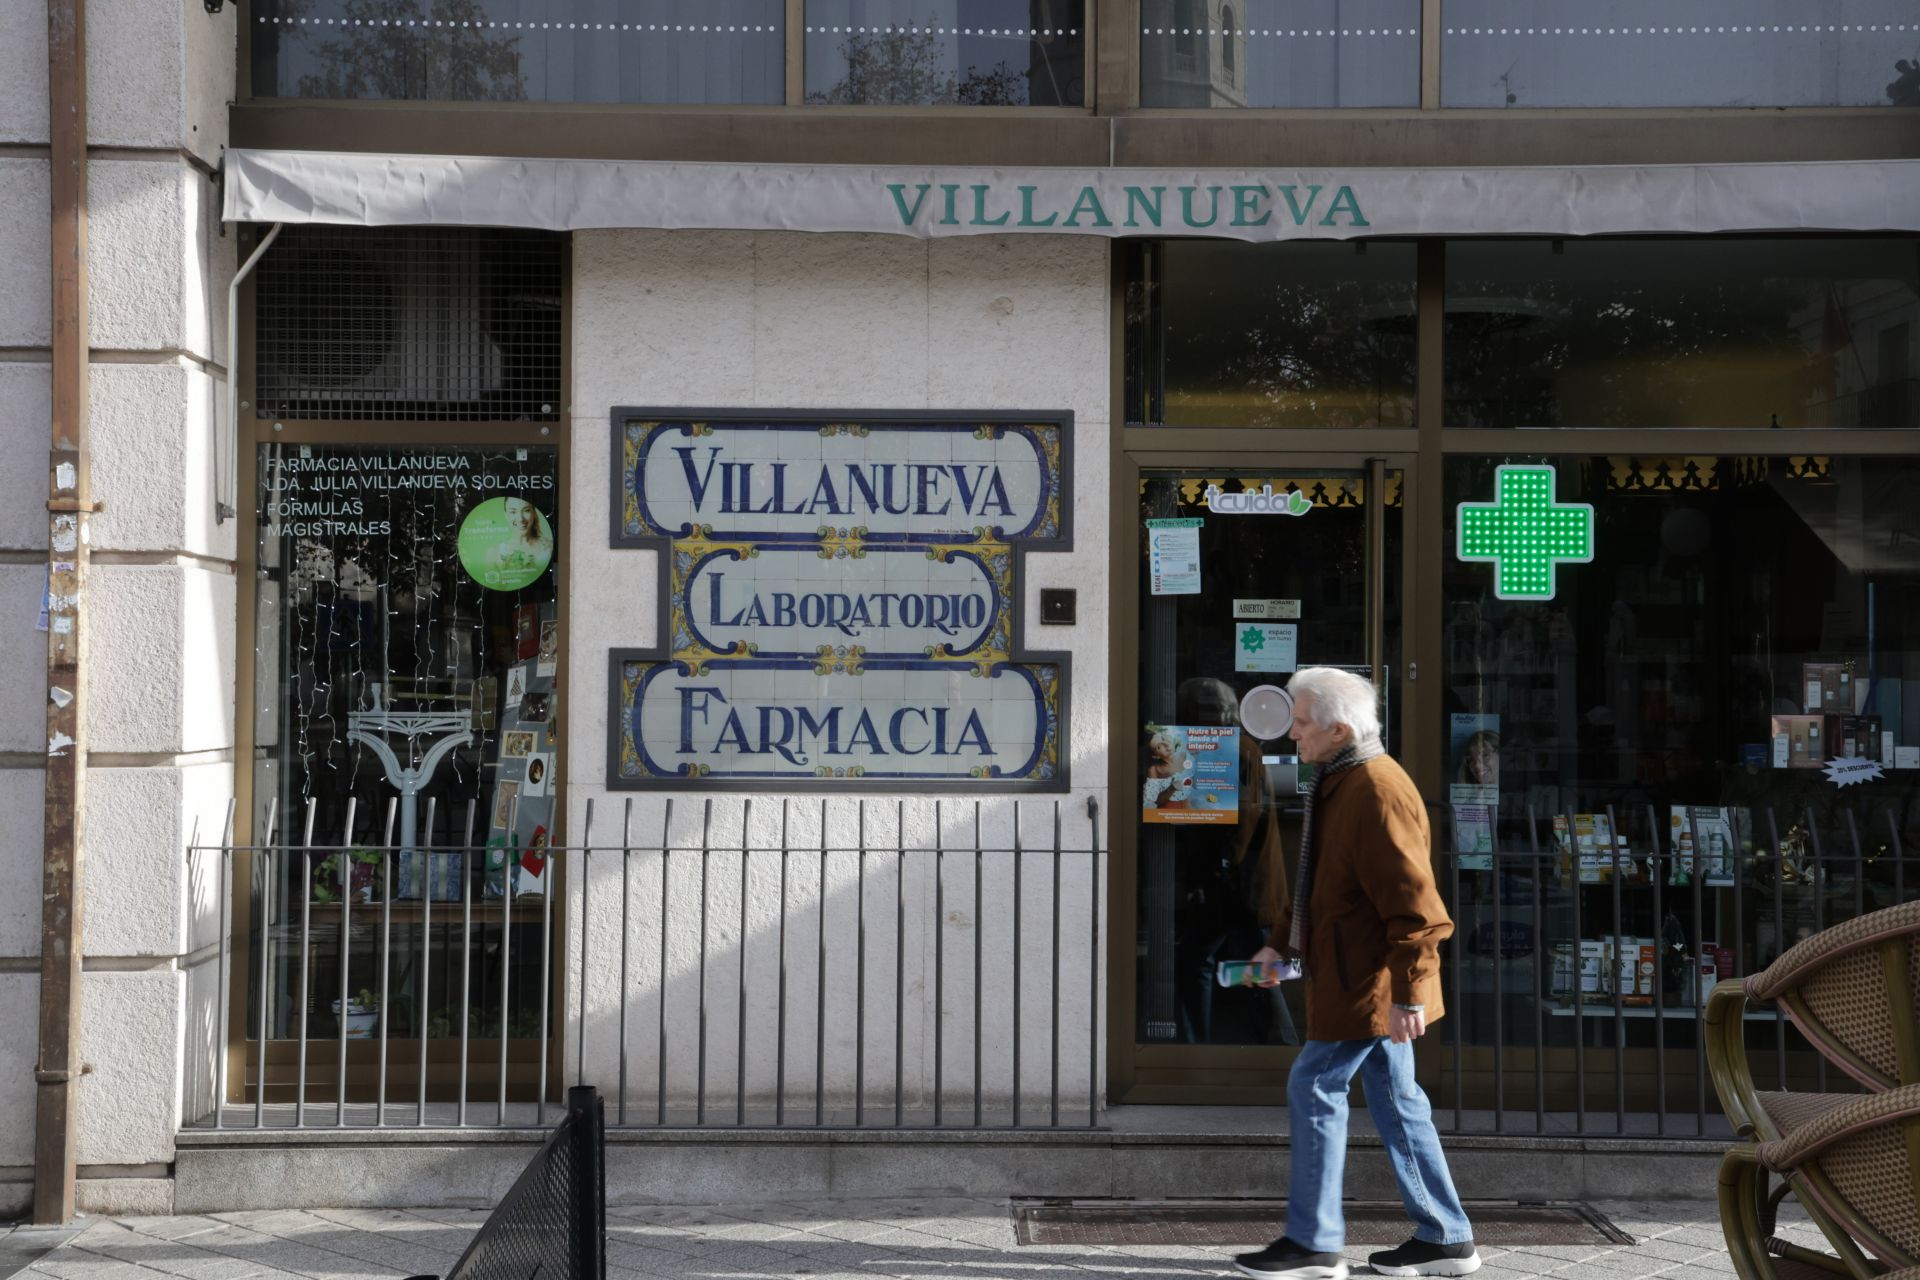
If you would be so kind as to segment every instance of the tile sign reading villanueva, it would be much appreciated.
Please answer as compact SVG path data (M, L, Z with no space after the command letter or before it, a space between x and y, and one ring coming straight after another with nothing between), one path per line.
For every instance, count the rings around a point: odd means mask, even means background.
M610 786L672 786L693 778L752 786L811 782L829 789L911 783L1063 790L1066 657L1018 652L1023 551L1070 546L1066 414L915 417L911 415L757 416L615 410L613 544L660 548L664 561L662 643L653 650L615 649L611 657Z

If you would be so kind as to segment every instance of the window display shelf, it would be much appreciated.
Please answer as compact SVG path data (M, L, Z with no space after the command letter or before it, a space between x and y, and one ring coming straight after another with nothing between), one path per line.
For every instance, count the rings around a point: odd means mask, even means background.
M1660 1009L1650 1005L1626 1006L1618 1010L1610 1003L1589 1003L1583 1006L1585 1018L1610 1020L1618 1013L1627 1019L1683 1019L1691 1021L1704 1016L1703 1010L1693 1005L1670 1005ZM1542 997L1538 1002L1549 1016L1571 1018L1575 1017L1575 1007ZM1772 1010L1758 1010L1750 1007L1744 1011L1744 1021L1773 1021L1778 1015Z

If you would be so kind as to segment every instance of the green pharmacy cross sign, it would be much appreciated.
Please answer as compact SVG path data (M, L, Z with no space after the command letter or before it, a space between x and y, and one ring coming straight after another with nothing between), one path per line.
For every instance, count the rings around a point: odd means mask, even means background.
M1559 562L1586 563L1594 559L1594 517L1592 504L1555 502L1556 472L1551 465L1501 465L1496 472L1496 500L1491 504L1462 503L1457 506L1458 558L1463 561L1487 561L1495 564L1495 595L1498 599L1541 601L1552 600L1556 591L1556 567Z

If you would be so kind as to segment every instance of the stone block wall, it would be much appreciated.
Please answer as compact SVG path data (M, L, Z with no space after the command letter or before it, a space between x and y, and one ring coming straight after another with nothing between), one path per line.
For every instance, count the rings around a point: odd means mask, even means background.
M90 636L82 1042L87 1072L80 1087L80 1207L95 1211L164 1209L170 1202L169 1166L180 1107L184 1027L194 970L189 931L211 929L212 902L189 891L181 854L191 827L217 828L233 785L235 524L214 521L215 432L225 432L225 288L234 268L232 240L220 232L212 171L220 158L236 63L234 9L212 17L198 0L92 0L87 8L92 492L105 509L91 521ZM50 304L46 5L38 0L0 0L0 434L10 443L0 462L0 803L0 1016L9 1027L33 1027L37 1010L46 639L34 626L46 570L46 457L50 428ZM27 1202L33 1149L33 1035L0 1037L0 1216Z

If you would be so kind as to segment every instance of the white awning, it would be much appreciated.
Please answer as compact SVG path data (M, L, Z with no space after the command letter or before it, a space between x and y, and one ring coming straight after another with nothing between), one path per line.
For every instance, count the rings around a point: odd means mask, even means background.
M227 151L224 217L229 221L381 226L426 225L492 226L562 231L617 228L780 230L887 233L926 237L988 234L1187 235L1259 241L1369 236L1566 235L1820 231L1920 231L1920 161L1557 167L1260 169L999 168L681 163L251 150Z

